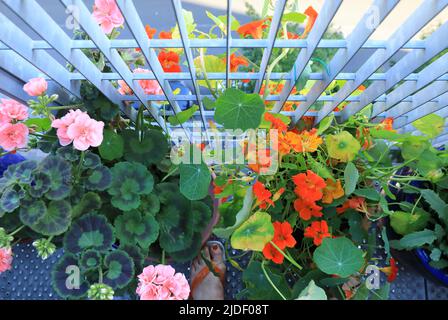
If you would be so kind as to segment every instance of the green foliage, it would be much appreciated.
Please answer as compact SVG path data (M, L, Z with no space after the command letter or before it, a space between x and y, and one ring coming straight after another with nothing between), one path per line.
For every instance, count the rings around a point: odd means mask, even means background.
M168 145L165 136L158 130L145 130L140 137L137 131L128 129L123 131L122 135L125 142L124 149L124 156L127 161L132 161L141 163L145 165L155 164L163 160L168 150Z
M437 239L436 235L433 231L426 229L411 233L406 235L399 240L394 240L390 241L391 247L396 249L403 250L403 249L408 250L414 249L422 246L426 244L431 244Z
M359 177L359 173L356 167L353 163L354 162L348 162L345 169L344 174L345 185L344 186L345 191L345 195L348 196L354 192L356 188L358 181Z
M186 122L192 118L195 112L199 110L199 106L195 105L194 105L190 108L180 112L175 115L168 117L169 122L172 126L176 126L182 124Z
M70 228L64 237L64 248L66 252L75 253L79 253L89 249L94 249L98 251L106 251L110 249L115 240L112 226L108 223L106 218L103 216L95 214L86 214L73 222Z
M47 175L50 179L51 183L49 190L45 195L50 200L61 200L65 198L69 195L71 190L72 168L70 163L62 158L58 156L51 155L47 157L40 163L39 168L40 172Z
M101 197L96 193L92 192L88 192L84 194L83 195L78 203L73 207L72 214L73 217L78 217L83 215L87 213L93 212L100 209L102 204Z
M134 162L119 162L111 169L112 175L112 183L110 187L107 191L112 197L112 205L124 211L126 211L139 208L140 203L140 196L149 194L153 191L154 181L152 174L142 164Z
M199 200L204 198L207 196L211 180L210 172L208 166L203 162L200 164L179 164L180 182L180 190L184 196L191 200Z
M314 253L313 259L319 269L324 272L331 275L337 275L341 277L347 277L356 273L359 272L364 263L363 252L359 249L348 239L344 237L337 238L327 238L323 239L322 245L317 248Z
M435 114L430 114L426 116L413 122L412 125L418 130L429 137L430 138L434 138L438 136L443 130L445 123L445 119Z
M247 94L237 89L229 88L216 100L215 104L216 108L215 113L215 118L216 122L223 125L225 129L240 129L244 131L248 129L255 129L260 125L262 116L265 110L265 107L263 101L258 94Z
M94 169L89 172L89 176L86 178L85 185L87 189L91 190L100 191L104 191L110 187L112 183L112 175L111 171L108 167L101 165Z
M104 259L104 264L107 270L104 275L103 282L108 285L115 289L122 288L126 286L132 279L134 275L134 263L130 256L125 252L121 250L117 249L107 254Z
M274 229L272 224L270 215L264 212L257 212L250 217L239 227L233 232L231 239L231 244L233 248L238 249L247 250L262 251L266 244L270 242L274 236Z
M70 203L64 200L58 200L54 201L50 201L48 204L44 215L41 216L34 224L30 225L30 228L39 233L48 236L54 236L59 235L65 232L69 228L71 221L71 207Z
M70 253L65 253L62 257L58 262L53 268L52 272L51 281L53 288L56 292L61 298L70 299L80 299L84 297L87 293L89 286L84 277L77 278L76 269L72 267L78 265L78 259L75 255ZM79 287L76 286L78 280L80 280ZM70 283L70 286L66 285Z
M109 129L105 129L103 133L103 141L98 150L99 150L100 155L103 159L111 161L117 159L121 158L123 156L124 146L124 141L122 136L118 134L114 131Z
M146 249L157 240L159 233L159 227L158 223L152 215L144 215L135 209L124 213L116 218L114 225L117 238L122 242L128 244L137 244Z
M421 209L416 209L412 213L400 211L395 211L390 217L390 221L391 225L395 232L401 235L406 235L416 231L419 231L425 228L430 218L430 214Z
M99 251L93 249L89 249L81 253L80 263L80 267L85 271L95 270L101 267L102 262L102 258L100 252L97 252Z

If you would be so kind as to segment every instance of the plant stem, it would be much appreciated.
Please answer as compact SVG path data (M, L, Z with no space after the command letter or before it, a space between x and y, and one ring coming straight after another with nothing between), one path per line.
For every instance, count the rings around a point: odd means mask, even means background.
M304 269L291 257L287 253L282 250L272 241L270 241L270 245L271 243L279 252L283 254L286 259L292 264L300 270Z
M270 284L281 297L283 300L287 300L286 298L275 285L270 278L266 271L264 266L265 262L265 260L261 263L261 267L264 274L267 280Z
M85 156L85 151L82 151L80 157L79 163L77 168L76 181L78 181L81 175L82 168Z
M19 232L26 227L24 226L26 225L23 225L21 226L15 230L11 233L10 232L9 236L13 236Z
M162 250L161 264L163 264L164 265L166 261L165 250Z

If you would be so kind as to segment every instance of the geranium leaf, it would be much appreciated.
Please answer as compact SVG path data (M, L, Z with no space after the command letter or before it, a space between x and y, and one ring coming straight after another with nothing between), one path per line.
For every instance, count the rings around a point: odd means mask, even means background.
M102 166L97 167L90 172L88 177L86 178L85 185L87 189L92 190L103 191L110 187L110 186L112 182L112 174L109 168L101 165Z
M122 136L118 134L114 131L109 129L105 129L103 133L103 141L99 148L99 152L102 158L109 161L121 158L123 155L124 146L124 142Z
M119 249L109 253L104 260L104 264L107 269L104 276L103 282L108 285L115 289L125 287L132 279L134 275L134 263L130 256L125 252Z
M313 259L319 269L328 274L335 275L342 277L347 277L359 271L364 263L363 252L354 245L352 241L344 237L337 238L327 238L323 239L322 245L316 249L313 255Z
M183 164L183 163L179 165L180 181L180 190L184 196L191 200L199 200L205 198L208 194L208 190L210 185L211 179L211 175L209 169L205 163L201 162L201 164Z
M344 171L344 180L345 182L344 187L345 195L348 196L354 192L359 178L359 173L356 167L352 162L348 162Z
M20 208L20 214L19 212L20 219L24 225L31 227L45 215L47 209L45 203L41 200L36 200L34 199L30 201L23 201L23 202Z
M61 157L55 156L50 155L43 160L40 165L40 171L45 174L50 178L51 184L49 191L46 193L46 197L51 200L61 200L69 196L71 189L72 167L70 163Z
M112 227L104 216L93 214L87 214L73 222L69 230L64 237L64 248L67 252L78 253L82 252L88 249L94 249L100 251L105 251L110 249L115 240Z
M168 146L165 135L158 130L152 129L144 131L144 136L142 139L135 130L124 130L122 134L126 142L125 145L125 151L124 156L126 160L131 161L139 162L145 165L155 164L165 159L165 156L168 151Z
M215 104L216 108L215 113L215 118L216 122L223 125L225 129L240 129L244 131L248 129L256 129L261 123L262 116L265 110L265 106L263 101L258 94L247 94L237 89L229 88L216 100Z
M159 233L159 224L152 215L142 215L138 210L132 210L127 212L126 212L116 218L114 223L116 234L122 243L134 244L138 243L142 248L146 249L157 240Z
M239 227L235 230L231 237L231 243L232 247L236 249L247 250L262 251L266 244L270 242L274 235L274 229L272 225L271 218L269 214L264 212L257 212L250 217Z
M30 227L35 231L44 235L49 236L54 236L59 235L63 233L69 228L71 221L71 208L70 203L64 200L59 200L57 201L50 201L47 207L45 214L34 224Z
M74 207L73 206L72 215L74 217L78 217L83 215L84 214L92 212L97 210L101 208L102 203L101 198L97 193L91 192L86 192L81 198L79 202L78 201Z
M53 288L56 292L61 298L69 299L78 299L83 298L86 294L89 286L84 277L79 273L79 269L73 267L79 266L78 258L74 254L66 253L62 257L54 266L52 272L52 281L51 281ZM80 280L79 286L75 283Z
M96 250L92 249L90 249L83 252L82 253L80 261L80 265L83 271L95 270L96 269L100 266L101 266L102 260L101 254Z
M201 232L206 228L210 221L212 216L212 209L207 205L203 202L197 201L193 201L191 205L192 209L192 213L194 224L194 230L200 232Z

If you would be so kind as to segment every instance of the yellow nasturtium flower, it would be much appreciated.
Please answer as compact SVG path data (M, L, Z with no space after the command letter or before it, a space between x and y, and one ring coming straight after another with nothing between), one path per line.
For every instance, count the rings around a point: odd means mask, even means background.
M343 162L348 162L353 160L358 153L361 147L359 142L347 131L343 131L339 133L334 135L328 135L325 140L327 148L329 154L331 158L337 159Z

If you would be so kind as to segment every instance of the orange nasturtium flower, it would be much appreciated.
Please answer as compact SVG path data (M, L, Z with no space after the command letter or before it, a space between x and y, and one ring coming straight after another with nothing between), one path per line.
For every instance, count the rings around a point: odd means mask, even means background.
M272 241L277 247L283 250L287 247L292 248L296 245L296 241L292 235L293 229L289 223L290 222L285 221L285 222L273 222L274 232L274 237ZM266 259L271 260L275 263L279 264L283 263L284 257L282 253L270 243L265 245L263 250L263 254Z
M283 155L288 154L291 150L291 149L295 152L303 152L303 149L301 137L296 133L292 131L289 131L284 134L280 133L278 137L279 143L279 153Z
M368 213L366 205L365 200L363 197L359 197L355 196L353 198L347 199L341 207L336 208L336 213L340 214L344 213L346 210L351 209L361 212Z
M159 38L162 39L172 39L172 32L166 31L161 31L159 34Z
M286 132L288 127L286 123L284 123L281 119L276 117L272 114L268 112L267 111L264 115L264 119L269 122L271 123L271 125L270 129L276 129L281 132Z
M253 39L261 39L262 37L263 29L267 28L269 26L265 23L269 20L267 19L261 19L263 20L258 20L250 22L241 26L237 29L237 31L241 36L245 37L248 35L252 36Z
M155 28L151 28L150 25L146 25L145 28L146 33L149 39L153 39L154 36L157 31ZM139 52L142 50L139 48L134 49L138 52Z
M316 246L320 246L321 245L324 238L331 237L331 235L329 232L328 226L326 220L321 220L323 221L313 221L310 226L306 228L304 233L304 237L311 238L313 238L313 241Z
M344 190L341 185L341 181L339 179L335 181L331 180L333 179L328 178L326 181L327 186L324 188L322 202L326 204L330 204L336 199L338 199L344 196Z
M180 59L178 54L172 51L166 51L164 50L159 53L158 57L160 64L161 62L162 67L165 72L180 72L181 68L179 64Z
M393 128L394 119L391 117L387 117L389 118L384 119L379 126L381 129L389 131L396 131Z
M307 169L307 173L301 173L296 175L292 177L293 181L296 185L295 192L300 198L305 199L309 201L316 201L320 200L323 196L323 190L326 186L324 179L319 176L312 171Z
M302 142L303 151L306 152L315 152L317 149L323 142L322 138L317 135L317 129L315 128L309 131L303 131L300 135Z
M233 52L230 56L230 72L237 72L239 67L239 66L243 65L244 66L248 66L249 64L248 60L243 56L238 56L234 53Z
M311 6L309 6L304 12L308 17L304 32L301 37L302 39L305 38L312 29L316 20L317 20L318 14L316 10Z
M253 190L255 197L257 200L255 205L260 207L261 209L265 209L267 206L267 204L274 206L274 203L271 198L272 194L265 186L264 184L258 181L256 181L253 186Z
M317 205L314 201L309 201L305 199L299 198L294 201L294 208L299 214L300 218L306 221L310 220L312 216L313 217L322 217L322 207Z

